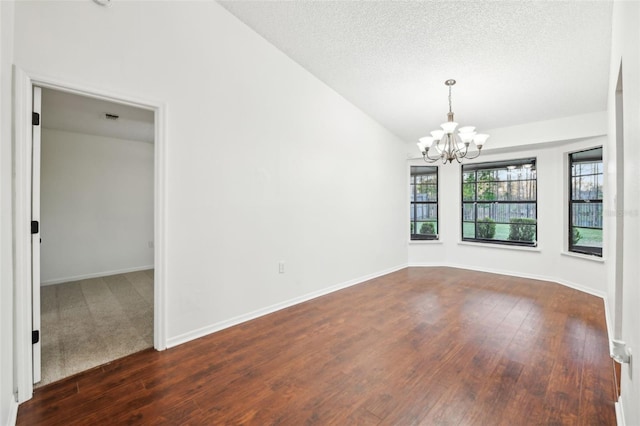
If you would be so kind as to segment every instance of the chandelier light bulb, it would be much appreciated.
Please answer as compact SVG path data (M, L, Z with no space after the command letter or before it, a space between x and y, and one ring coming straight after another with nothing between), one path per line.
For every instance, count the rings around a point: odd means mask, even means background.
M435 130L431 132L430 133L435 141L440 141L444 135L445 132L442 130Z
M458 125L458 123L454 122L450 121L452 122L446 122L441 124L441 127L445 133L450 134L452 134L455 130Z
M477 147L481 148L485 143L489 136L488 134L476 134L473 139L473 140Z
M473 141L474 137L476 133L474 132L469 132L467 133L459 133L459 136L463 143L467 144Z
M427 149L431 148L432 145L434 141L434 139L435 138L426 136L419 139L420 143L423 147Z

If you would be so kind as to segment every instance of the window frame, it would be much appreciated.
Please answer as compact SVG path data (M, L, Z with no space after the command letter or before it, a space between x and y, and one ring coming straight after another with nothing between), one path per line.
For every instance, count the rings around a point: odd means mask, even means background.
M460 170L460 198L461 202L460 219L461 242L496 244L508 246L529 247L533 248L538 246L538 200L537 157L526 157L528 158L501 160L477 163L462 164ZM477 172L481 171L504 170L510 171L508 166L523 166L530 163L535 171L535 179L519 179L518 182L527 181L531 181L535 182L534 200L491 200L492 203L509 205L518 204L534 204L535 214L535 233L534 238L532 242L503 239L478 238L477 234L478 230L478 203L483 204L489 202L484 200L478 200L478 183ZM464 199L464 190L465 180L464 178L465 172L476 171L476 176L473 201ZM473 204L474 214L474 218L473 222L465 220L465 205ZM474 223L474 237L465 237L464 228L465 223ZM508 180L496 180L489 183L496 183L509 182ZM495 223L498 224L508 224L506 223Z
M409 206L410 210L409 214L410 224L410 241L435 241L439 240L439 233L440 229L439 216L439 167L432 165L417 165L410 165L409 172L410 181L409 183L410 195ZM436 229L435 234L420 234L416 232L411 232L411 230L417 231L417 224L425 221L419 221L417 218L417 205L435 205L436 219L435 217ZM417 186L415 177L428 174L435 174L436 197L436 201L417 201L416 192ZM433 169L433 171L428 173L413 173L414 168L424 168Z
M566 228L567 244L566 246L569 253L591 256L603 258L603 247L596 247L582 246L573 243L573 229L576 228L573 221L574 213L574 203L581 204L599 204L600 208L601 216L600 220L601 228L593 227L579 226L579 228L588 229L599 229L604 237L604 222L603 218L604 196L604 174L603 147L598 145L597 147L588 148L568 153L567 157L568 171L567 178L568 192L567 201L568 223ZM574 170L573 165L580 163L598 162L598 158L601 166L599 173L594 173L585 176L602 176L601 192L600 194L601 198L597 199L579 200L574 200L573 187ZM577 154L581 154L600 150L600 156L593 158L586 158L581 161L574 161L573 156Z

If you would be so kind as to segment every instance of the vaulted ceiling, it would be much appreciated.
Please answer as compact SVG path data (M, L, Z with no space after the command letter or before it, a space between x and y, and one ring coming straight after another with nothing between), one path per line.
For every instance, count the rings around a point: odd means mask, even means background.
M612 2L608 1L262 1L218 1L222 6L302 66L391 131L407 141L413 141L439 126L446 118L448 93L444 81L450 78L458 80L453 89L453 110L459 123L476 126L482 130L606 110L610 54Z

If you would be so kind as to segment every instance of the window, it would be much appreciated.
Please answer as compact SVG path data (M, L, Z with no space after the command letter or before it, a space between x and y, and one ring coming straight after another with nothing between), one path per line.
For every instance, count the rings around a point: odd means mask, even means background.
M602 147L588 150L573 153L569 155L570 185L569 192L570 196L569 205L569 251L602 257L603 189L603 172Z
M438 168L435 166L411 166L411 195L410 230L411 240L433 240L438 239Z
M536 158L524 159L466 165L462 165L462 241L470 241L529 246L535 246L537 239L537 197Z

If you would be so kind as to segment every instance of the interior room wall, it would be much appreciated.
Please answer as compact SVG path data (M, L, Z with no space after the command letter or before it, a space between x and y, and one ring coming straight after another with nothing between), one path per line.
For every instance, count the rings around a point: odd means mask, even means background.
M640 4L636 2L615 2L613 12L612 49L610 71L608 109L609 137L609 180L615 179L616 126L615 105L615 94L618 75L621 62L623 67L624 138L624 194L612 193L610 204L615 206L615 197L624 197L624 211L610 210L614 213L607 216L607 224L611 227L615 226L616 219L624 218L624 227L622 309L621 323L622 338L632 350L636 365L623 364L621 375L621 398L619 408L627 425L640 425L640 370L637 359L640 349L640 310L638 306L640 302L640 266L638 260L640 248L640 154L638 143L640 139L640 48ZM616 309L615 296L615 265L610 263L607 276L609 308L612 312ZM610 244L615 250L615 242L610 234Z
M13 51L14 11L14 1L1 1L0 6L0 91L2 95L0 99L0 343L0 400L0 424L14 424L17 413L17 405L14 395L13 361L14 357L13 326L13 272L12 241L13 237L12 226L12 119L12 73Z
M16 3L15 61L18 66L39 75L140 98L159 100L167 104L167 313L169 346L194 338L238 318L406 265L405 211L406 193L397 190L405 183L405 147L401 141L256 34L214 2L115 2L108 9L91 2L35 2ZM279 262L284 262L284 273L279 273Z
M42 128L41 205L41 285L53 284L85 278L110 275L153 267L154 180L154 147L151 143L110 138Z

